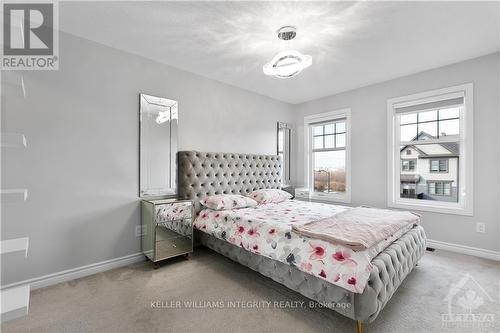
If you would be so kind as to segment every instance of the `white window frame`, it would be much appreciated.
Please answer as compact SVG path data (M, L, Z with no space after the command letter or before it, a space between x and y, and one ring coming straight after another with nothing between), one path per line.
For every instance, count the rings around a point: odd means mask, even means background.
M306 186L309 190L309 195L311 199L316 200L346 203L351 203L351 112L350 108L346 108L308 116L304 116L304 130L305 154L306 158L305 163L305 172L304 177ZM324 193L314 192L313 172L312 145L312 125L316 123L334 121L345 118L346 128L346 141L345 145L346 159L346 191L343 193Z
M415 94L387 100L387 113L388 135L387 141L388 163L388 174L387 203L389 207L460 215L473 216L473 127L473 83L469 83L461 85ZM463 94L464 102L460 117L460 160L458 174L458 202L450 202L414 199L400 198L400 155L399 142L400 126L395 107L410 106L445 100Z

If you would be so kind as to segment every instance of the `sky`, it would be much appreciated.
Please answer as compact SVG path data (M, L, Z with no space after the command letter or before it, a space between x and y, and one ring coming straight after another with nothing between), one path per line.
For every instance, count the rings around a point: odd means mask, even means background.
M340 151L318 152L314 153L314 170L322 169L326 170L329 169L331 170L340 168L345 170L345 150Z

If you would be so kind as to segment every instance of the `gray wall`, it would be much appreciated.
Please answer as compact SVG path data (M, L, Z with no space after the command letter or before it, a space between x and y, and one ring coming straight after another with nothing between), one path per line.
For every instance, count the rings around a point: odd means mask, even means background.
M431 239L499 251L499 214L500 198L498 194L500 183L499 163L500 147L499 124L499 54L493 55L320 99L315 101L293 106L79 38L60 34L60 70L52 72L27 71L23 72L28 97L22 98L19 87L10 83L16 81L18 73L4 72L2 79L2 131L24 133L28 140L28 149L2 149L2 188L29 188L28 202L3 203L1 239L29 236L31 241L28 260L16 255L2 258L2 285L135 253L140 250L140 241L135 236L135 227L139 222L138 197L138 93L142 92L177 100L180 106L180 149L275 154L277 121L295 122L299 129L295 134L295 176L297 185L303 177L303 115L348 107L352 109L352 201L356 204L386 207L386 100L393 97L470 82L475 83L475 217L467 217L423 212L423 223ZM487 234L479 234L474 231L476 221L485 222Z
M377 207L386 207L387 179L387 117L387 99L406 95L470 82L474 83L474 217L423 212L422 222L430 239L497 251L500 250L499 171L499 125L500 103L499 99L500 53L494 54L378 84L342 93L294 106L296 115L296 161L295 176L297 185L304 185L304 149L303 116L344 108L351 108L352 118L352 204L357 205L371 205ZM484 222L486 226L486 234L475 233L475 222Z
M20 88L8 83L16 81L16 73L2 72L2 131L24 133L28 141L27 149L2 149L2 188L29 188L28 202L4 203L2 211L2 239L29 236L31 241L28 259L13 255L2 258L2 285L135 253L140 252L140 238L135 238L135 227L139 222L138 180L139 176L139 126L138 113L140 92L172 99L179 101L179 148L183 150L219 151L276 154L276 121L293 121L290 105L129 54L86 40L60 33L60 71L27 71L23 72L27 93L25 100L21 97Z

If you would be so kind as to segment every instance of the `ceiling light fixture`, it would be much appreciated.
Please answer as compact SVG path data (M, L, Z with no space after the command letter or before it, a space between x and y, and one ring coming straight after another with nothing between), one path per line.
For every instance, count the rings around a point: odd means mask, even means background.
M296 35L296 28L292 26L284 26L277 31L278 38L285 42L285 49L281 51L272 58L272 60L263 66L263 70L264 74L274 76L280 78L290 78L300 73L304 69L312 65L312 57L308 55L304 55L297 51L288 48L288 44Z
M168 110L163 112L159 110L157 118L155 120L157 124L161 124L169 120L170 120L170 110Z

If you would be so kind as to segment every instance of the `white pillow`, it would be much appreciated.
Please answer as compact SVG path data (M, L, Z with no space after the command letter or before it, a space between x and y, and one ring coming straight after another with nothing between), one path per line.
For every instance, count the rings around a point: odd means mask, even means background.
M255 200L258 204L275 203L283 202L292 198L291 194L282 190L276 189L262 189L251 192L247 196Z
M205 207L215 210L227 210L257 206L257 202L251 198L240 195L227 195L223 194L221 195L216 195L208 196L199 201Z

